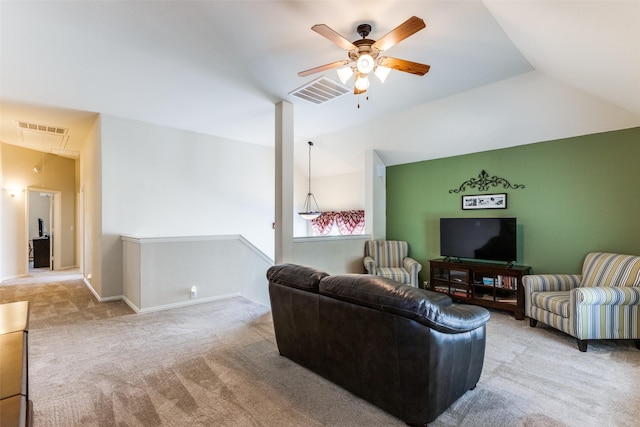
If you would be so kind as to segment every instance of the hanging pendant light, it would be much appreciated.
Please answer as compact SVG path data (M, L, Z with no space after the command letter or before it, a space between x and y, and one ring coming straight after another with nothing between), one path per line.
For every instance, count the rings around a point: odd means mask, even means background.
M321 213L318 207L315 197L311 191L311 148L313 144L310 140L308 143L309 147L309 151L308 158L309 156L308 167L308 192L305 199L304 207L304 211L298 213L301 217L307 220L312 220L318 217ZM315 205L315 210L312 210L312 200Z

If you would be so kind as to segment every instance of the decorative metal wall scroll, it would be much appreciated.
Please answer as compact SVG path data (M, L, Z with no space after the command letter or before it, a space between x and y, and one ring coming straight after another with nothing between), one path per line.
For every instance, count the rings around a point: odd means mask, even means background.
M521 184L511 184L506 179L495 176L489 176L485 170L482 170L477 178L471 178L460 185L459 188L449 190L449 193L459 193L466 190L468 188L476 188L480 191L487 191L491 187L497 187L501 184L506 189L518 189L525 188L525 185Z

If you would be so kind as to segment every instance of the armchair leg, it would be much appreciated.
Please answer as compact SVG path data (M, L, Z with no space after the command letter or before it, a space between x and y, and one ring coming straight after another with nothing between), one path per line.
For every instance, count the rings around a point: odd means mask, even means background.
M583 340L577 339L578 349L582 352L587 352L588 340Z
M537 320L532 318L529 319L530 327L536 327L537 323Z

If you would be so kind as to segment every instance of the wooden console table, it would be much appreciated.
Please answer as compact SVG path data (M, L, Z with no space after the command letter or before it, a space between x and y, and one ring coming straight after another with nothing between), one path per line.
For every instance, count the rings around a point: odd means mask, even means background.
M0 305L0 427L15 427L32 426L33 415L32 403L29 399L28 376L28 341L29 303L25 301L10 303Z
M530 273L531 268L527 266L464 261L456 262L443 259L430 260L430 279L429 290L445 293L457 301L513 312L515 319L524 320L524 294L522 286L522 276Z

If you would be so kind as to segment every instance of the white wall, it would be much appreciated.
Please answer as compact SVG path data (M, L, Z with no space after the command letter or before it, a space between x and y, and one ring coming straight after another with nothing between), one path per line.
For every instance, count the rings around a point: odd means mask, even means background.
M4 222L5 210L6 203L5 199L11 198L5 189L3 174L2 150L0 150L0 234L4 235L6 227L7 227ZM4 239L0 239L0 282L4 276L4 254L8 249L8 242L5 242Z
M102 287L102 268L101 223L102 219L101 196L101 177L102 173L101 156L101 140L102 116L99 116L90 130L89 135L81 150L80 165L81 186L80 190L83 207L82 216L82 255L83 273L84 277L98 295L104 295ZM117 287L107 295L119 295Z
M365 188L366 212L367 220L365 226L365 233L370 234L373 239L386 239L386 167L376 151L370 150L365 153Z
M291 259L286 261L296 264L311 266L331 274L356 273L365 273L363 261L365 241L370 239L370 235L358 235L356 236L314 237L300 238L295 238L293 242L293 254Z
M357 172L346 174L318 178L314 180L314 193L321 204L321 210L326 211L333 211L365 209L365 182L363 172Z
M121 235L152 237L218 235L239 234L270 258L274 258L274 233L271 225L274 220L274 148L243 143L166 127L103 115L101 120L102 208L102 290L98 291L102 297L122 295L122 250Z
M137 312L151 311L205 302L232 296L240 295L265 305L269 306L268 287L265 271L274 263L241 236L217 236L175 237L165 238L147 238L123 237L124 293L125 301ZM191 297L192 286L196 291L195 297Z

